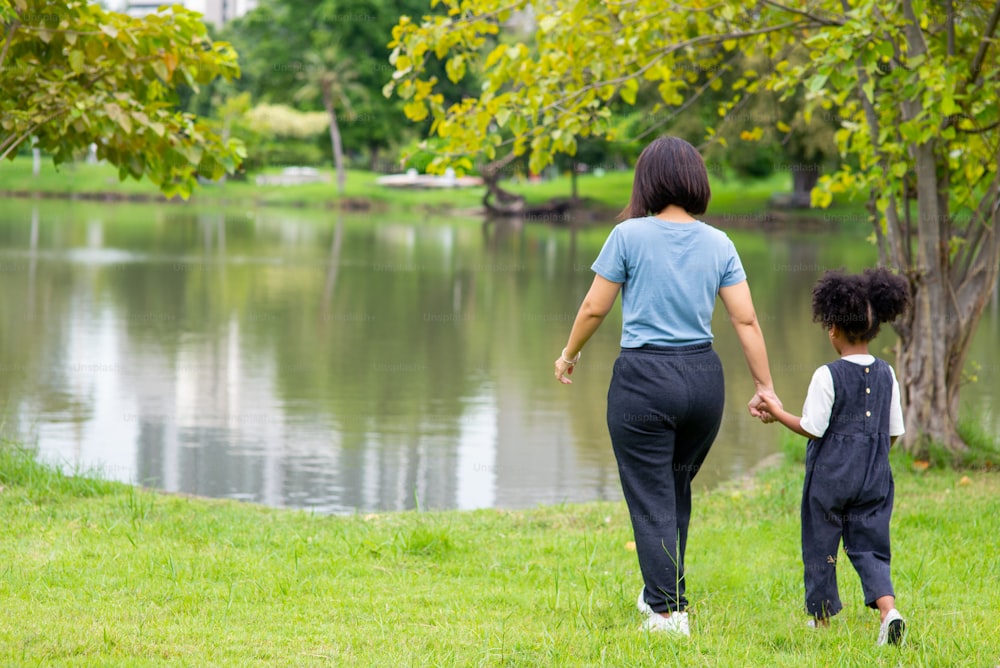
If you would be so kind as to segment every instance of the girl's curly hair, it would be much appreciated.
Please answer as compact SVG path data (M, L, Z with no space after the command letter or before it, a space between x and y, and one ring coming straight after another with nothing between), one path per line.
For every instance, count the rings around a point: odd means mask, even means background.
M884 267L866 270L861 274L848 274L841 270L830 270L823 275L814 287L812 304L813 320L822 323L827 330L836 325L850 343L871 341L878 334L881 323L890 322L903 313L910 302L909 282L901 276L894 274Z

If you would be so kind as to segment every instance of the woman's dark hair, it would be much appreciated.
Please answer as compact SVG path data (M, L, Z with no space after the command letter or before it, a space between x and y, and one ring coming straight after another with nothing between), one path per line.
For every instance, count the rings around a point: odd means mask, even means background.
M671 204L679 206L692 216L700 215L706 212L711 196L711 192L707 172L703 158L693 146L684 140L674 136L663 136L654 140L641 153L636 164L632 191L629 205L620 213L619 219L634 218L657 214Z
M909 282L904 278L881 267L866 270L861 274L848 274L841 270L827 271L814 287L812 304L813 320L822 323L827 330L835 325L842 331L849 342L870 341L878 334L882 323L891 322L905 310L910 301Z

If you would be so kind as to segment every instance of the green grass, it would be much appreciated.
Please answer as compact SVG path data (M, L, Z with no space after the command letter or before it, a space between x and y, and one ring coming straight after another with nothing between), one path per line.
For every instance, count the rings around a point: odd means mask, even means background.
M788 174L775 174L766 179L747 181L735 178L724 179L713 176L711 181L712 191L709 213L713 215L753 214L768 210L772 194L791 192L791 181ZM581 175L578 182L578 195L602 204L618 212L628 203L633 179L633 172L608 172L601 176L591 174ZM525 195L529 202L538 203L554 198L567 198L571 193L570 176L561 176L549 181L528 182L524 181L504 185L510 190Z
M792 462L764 472L754 482L697 494L687 559L692 635L688 640L642 634L634 602L640 583L626 512L622 503L589 503L517 511L419 512L331 516L157 493L80 477L66 477L35 463L30 453L7 445L0 448L0 512L5 522L0 546L1 664L80 666L376 666L996 666L1000 661L995 615L1000 606L1000 565L994 552L1000 527L1000 476L982 471L917 470L906 457L895 455L894 574L899 607L908 618L910 634L903 648L876 648L877 614L863 607L858 580L844 559L840 576L845 608L829 630L817 632L804 627L798 524L801 464ZM787 446L793 461L801 443Z
M40 173L37 177L32 174L32 160L20 157L12 161L0 161L0 192L66 195L111 194L122 198L143 199L160 199L159 190L150 181L119 180L116 169L107 164L74 163L55 167L50 160L43 160ZM339 198L332 170L322 170L329 178L328 182L291 186L257 185L252 176L245 181L229 180L222 184L199 186L188 201L192 203L331 207L338 206ZM481 189L415 191L385 188L376 183L377 174L359 170L348 170L345 185L345 198L405 208L409 207L461 209L479 207L482 195ZM280 173L281 169L269 169L264 174Z
M92 196L96 194L111 194L117 197L143 200L160 198L157 188L148 181L119 180L116 169L107 164L73 163L56 168L48 159L43 160L40 173L37 177L32 174L31 158L19 157L12 161L0 161L0 192L56 196ZM198 186L189 202L212 205L252 205L303 206L329 208L340 206L332 169L322 169L330 182L292 186L256 185L252 176L246 181L229 180L223 184ZM417 190L387 188L376 183L377 174L360 170L347 170L344 197L354 202L405 210L466 211L480 209L484 188ZM713 178L713 195L709 212L713 216L756 214L766 210L772 193L790 191L790 177L786 174L777 174L768 179L750 182ZM632 182L632 172L609 172L601 176L591 174L581 175L578 184L579 193L589 207L597 209L609 220L624 207L629 198ZM541 204L553 198L568 198L571 194L571 182L567 174L548 181L504 183L504 187L525 196L529 204ZM834 211L861 212L861 204L846 202L835 205ZM278 173L280 169L270 169L263 173Z

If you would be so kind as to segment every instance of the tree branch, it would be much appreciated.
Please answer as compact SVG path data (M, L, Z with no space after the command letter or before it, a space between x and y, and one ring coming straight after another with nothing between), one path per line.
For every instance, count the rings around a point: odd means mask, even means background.
M993 193L992 197L988 195L982 199L971 217L965 242L959 251L954 264L961 269L963 274L968 273L970 267L974 262L976 249L982 244L985 237L994 232L990 227L990 219L992 211L1000 200L1000 173L994 177L992 182L986 190L987 193Z
M499 15L505 11L515 11L519 3L514 2L497 8L492 11L482 14L450 20L450 26L458 26L476 21L480 21L488 19L495 19L498 25L502 23L499 20Z
M994 191L993 197L986 198L991 204L988 216L991 220L983 220L978 230L981 234L977 235L978 239L974 254L970 257L968 267L961 281L955 288L956 299L961 306L971 301L973 304L969 319L978 317L981 308L990 292L990 287L996 284L998 272L1000 272L1000 235L997 228L1000 227L1000 192ZM970 337L973 329L970 325L974 323L965 323Z
M907 271L911 269L912 262L909 239L909 204L904 183L902 195L904 214L907 218L905 233L900 220L899 207L895 194L889 195L885 212L886 224L886 240L888 244L888 254L898 269ZM888 159L879 148L880 127L878 114L872 101L868 99L864 92L864 88L870 77L860 58L855 61L858 77L858 97L862 106L868 126L873 149L885 173L891 173ZM876 216L874 224L877 237L881 232L878 220ZM846 12L849 8L846 0L842 0ZM873 86L873 98L876 92Z
M954 10L954 0L947 0L946 19L947 41L947 53L952 58L955 54L955 38L954 21L955 17Z
M771 6L781 11L789 12L798 15L802 16L820 24L830 26L843 26L847 23L845 19L839 19L835 20L822 18L804 10L797 9L786 6L772 0L763 0L763 4Z
M649 60L635 72L620 76L613 79L596 81L589 84L577 90L570 96L539 110L540 114L550 110L557 105L577 98L595 89L610 86L616 87L630 79L638 78L648 70L659 63L659 60L668 55L695 45L719 43L732 40L738 40L784 30L796 27L815 27L808 23L800 21L790 21L774 26L768 26L758 29L719 35L714 34L702 35L674 44L648 55Z
M974 86L980 78L987 51L994 40L993 36L1000 21L1000 0L997 0L989 20L985 28L976 54L970 66L970 79L960 88L963 94L970 86ZM941 128L943 130L957 122L953 115L945 118Z
M724 72L724 68L720 68L715 75L693 93L681 106L677 108L660 123L656 123L633 138L637 141L641 140L661 126L673 120L695 102L700 100L706 89L710 87L712 83L720 78ZM737 56L734 55L731 59L725 63L727 67ZM726 122L724 117L723 122Z
M968 129L956 128L957 131L966 134L983 134L992 130L1000 126L1000 121L998 121L984 127L976 127L973 129ZM966 119L971 121L973 119Z
M0 53L0 71L2 71L4 62L10 45L12 41L14 33L21 24L19 20L15 19L10 26L5 40L3 49Z
M66 34L72 34L76 36L93 36L104 35L103 31L85 31L74 29L49 28L44 26L26 25L22 24L21 26L25 31L44 32Z
M970 70L971 78L968 83L967 87L976 83L981 73L983 62L985 61L986 53L993 41L993 35L1000 20L1000 0L998 0L994 6L993 10L986 28L981 39L978 51L972 62Z
M41 123L37 123L30 128L19 137L15 134L10 135L0 146L0 149L4 149L4 152L0 156L0 160L5 159L11 151L15 149L37 129Z

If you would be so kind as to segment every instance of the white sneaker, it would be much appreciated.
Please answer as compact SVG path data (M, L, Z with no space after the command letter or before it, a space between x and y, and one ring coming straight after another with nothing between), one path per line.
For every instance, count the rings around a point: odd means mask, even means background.
M896 645L900 645L904 639L906 625L902 617L896 609L891 609L887 614L881 624L877 642L878 646L889 644Z
M640 613L646 616L654 615L653 609L646 602L644 598L644 586L640 591L637 602L637 607Z
M642 623L641 629L650 632L663 632L685 636L690 636L688 617L688 612L683 612L675 611L668 617L664 617L658 613L650 614Z

